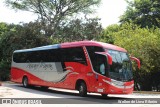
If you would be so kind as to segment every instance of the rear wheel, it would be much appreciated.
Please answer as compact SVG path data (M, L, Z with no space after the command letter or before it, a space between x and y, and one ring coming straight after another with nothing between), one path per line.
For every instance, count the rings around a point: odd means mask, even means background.
M79 95L83 97L85 97L87 94L87 88L85 83L83 82L81 82L78 89L79 91Z
M22 83L25 88L27 88L29 86L28 82L28 78L27 77L23 77L23 79Z

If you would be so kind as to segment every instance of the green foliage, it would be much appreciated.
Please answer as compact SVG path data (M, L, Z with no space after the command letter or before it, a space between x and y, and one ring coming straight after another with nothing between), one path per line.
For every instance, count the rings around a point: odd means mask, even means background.
M7 32L7 24L5 23L0 23L0 37L6 30Z
M36 23L32 23L32 22L28 24L18 25L7 25L6 23L6 29L0 32L0 56L0 80L4 80L8 79L9 75L11 60L12 55L14 50L30 48L37 47L39 46L51 44L51 41L42 34L39 29L39 25ZM2 25L4 25L3 22ZM1 27L1 23L0 25Z
M160 27L160 4L159 0L135 0L133 1L127 1L128 5L127 9L124 14L120 17L120 22L123 23L133 21L134 24L137 24L141 26L142 27L147 27L152 28L153 26Z
M100 36L100 41L103 42L113 44L114 42L114 38L112 37L113 33L118 32L120 27L118 26L120 25L114 24L109 26L105 29L104 29L100 35L101 37Z
M130 53L130 55L134 56L140 59L141 61L141 68L142 69L138 70L134 63L134 68L133 68L135 72L134 71L135 82L140 84L142 90L151 90L151 87L156 85L156 86L160 84L160 79L158 80L155 78L159 78L160 73L159 69L160 69L159 65L160 61L160 29L158 28L142 28L139 26L132 23L124 23L124 24L117 26L119 25L113 25L106 28L105 31L107 32L106 35L108 35L114 40L114 44L124 48Z
M152 87L156 87L158 92L158 88L160 85L160 79L156 79L160 77L160 72L159 70L160 68L158 64L160 63L160 13L160 4L159 0L135 0L133 1L127 1L129 6L128 5L126 12L120 17L121 27L120 25L120 30L118 32L112 33L114 39L114 43L121 46L125 48L132 54L136 56L141 59L142 65L141 70L133 73L136 78L136 83L138 82L141 86L142 90L151 90Z
M19 10L23 10L32 12L38 15L38 19L41 23L41 27L44 31L46 36L50 36L54 34L54 33L61 24L61 23L67 21L65 20L70 19L70 16L72 16L76 14L81 13L88 14L93 12L93 7L97 6L100 2L102 0L5 0L7 5L8 6L13 8L14 9ZM48 31L49 29L49 33Z
M0 82L1 80L4 81L9 80L10 77L9 76L10 72L9 74L10 70L10 63L6 62L8 61L1 60L0 63Z
M87 19L75 19L71 21L66 24L67 23L64 23L65 25L59 27L56 31L54 35L51 39L52 39L54 43L70 42L72 41L89 40L97 40L102 31L102 28L101 23L100 23L98 18L91 18Z

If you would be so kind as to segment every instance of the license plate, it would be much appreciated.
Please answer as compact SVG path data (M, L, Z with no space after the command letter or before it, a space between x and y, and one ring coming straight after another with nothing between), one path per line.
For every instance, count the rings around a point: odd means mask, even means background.
M103 92L103 89L97 89L98 92Z

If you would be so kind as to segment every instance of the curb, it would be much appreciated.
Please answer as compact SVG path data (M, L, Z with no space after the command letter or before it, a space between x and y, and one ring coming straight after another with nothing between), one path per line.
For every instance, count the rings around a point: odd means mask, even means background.
M135 91L132 93L141 94L160 94L160 92L152 91Z
M13 84L15 83L11 81L5 81L2 83L6 83Z

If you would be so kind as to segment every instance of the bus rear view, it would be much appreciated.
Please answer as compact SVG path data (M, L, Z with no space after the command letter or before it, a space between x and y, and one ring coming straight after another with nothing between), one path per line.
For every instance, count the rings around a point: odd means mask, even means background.
M92 41L80 41L78 42L65 43L53 45L34 48L30 49L18 50L14 52L13 56L11 72L11 80L18 83L22 83L24 87L33 86L39 86L43 88L53 87L74 90L78 90L81 97L82 96L86 96L87 92L94 93L99 93L103 96L107 96L109 94L127 94L132 93L134 88L134 84L132 70L132 65L131 60L135 60L140 68L140 62L137 58L129 56L126 50L120 47L113 45L105 43Z

